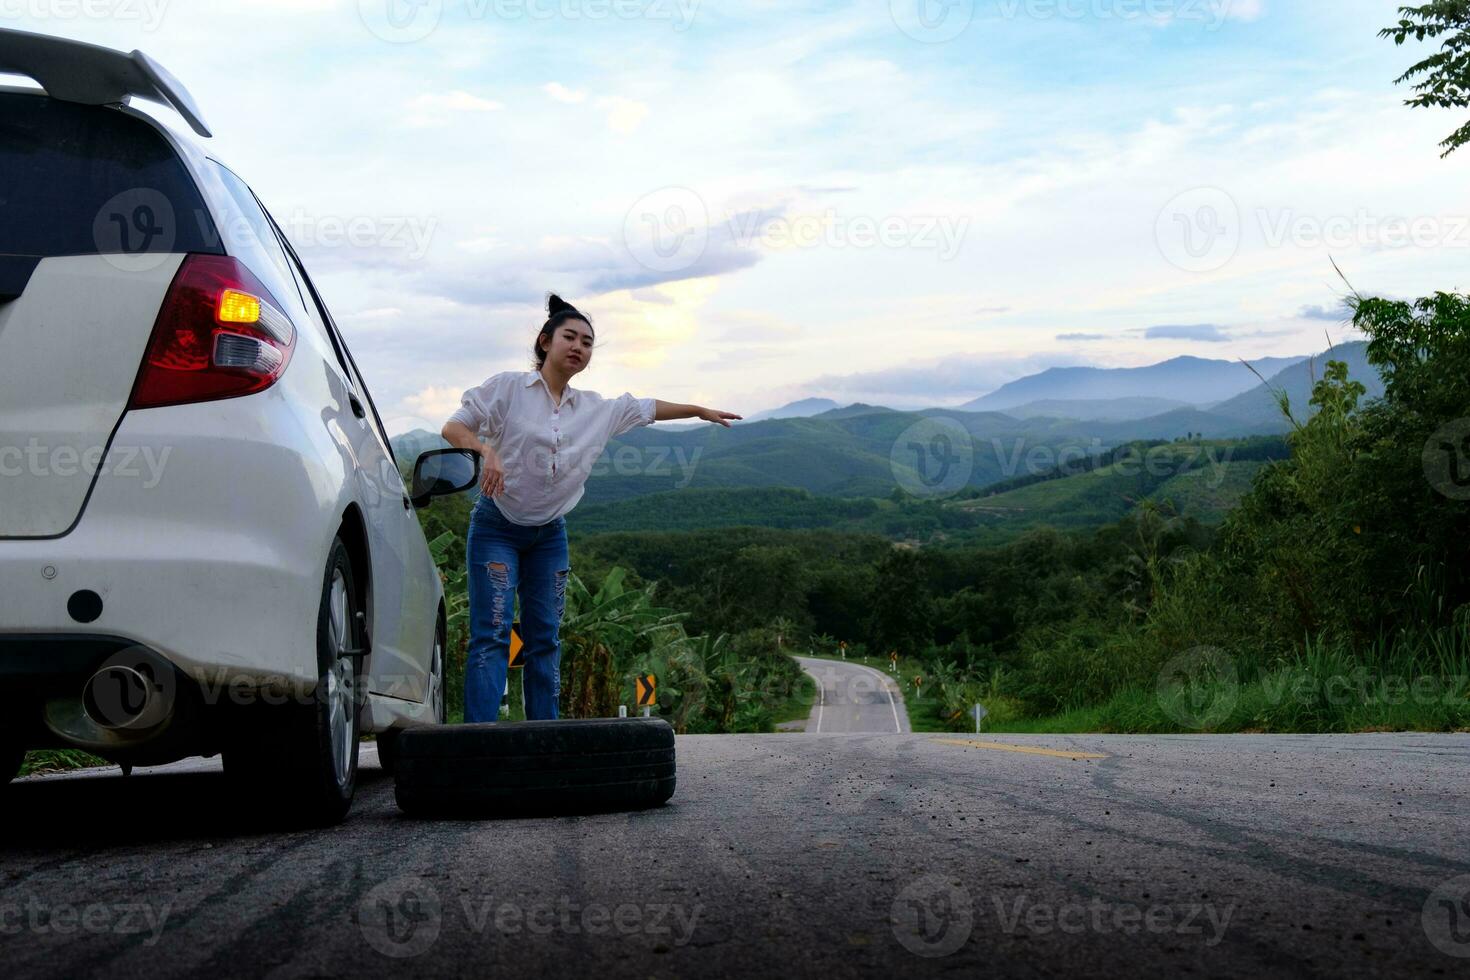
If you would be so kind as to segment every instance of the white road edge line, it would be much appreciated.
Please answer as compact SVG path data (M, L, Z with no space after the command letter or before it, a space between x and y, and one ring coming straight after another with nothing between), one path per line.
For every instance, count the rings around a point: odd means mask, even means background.
M847 661L825 661L829 663L838 664L874 674L879 680L881 688L889 697L895 725L895 734L902 734L902 729L896 710L896 703L892 691L888 686L889 678L876 669ZM819 712L819 721L818 732L820 728L820 709Z

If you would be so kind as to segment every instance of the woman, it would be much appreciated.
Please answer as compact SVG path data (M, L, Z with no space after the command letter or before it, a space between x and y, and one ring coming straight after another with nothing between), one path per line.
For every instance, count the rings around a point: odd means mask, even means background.
M524 684L527 719L556 719L560 684L560 629L569 564L564 515L581 499L587 477L608 440L638 426L661 420L699 418L726 426L741 415L625 394L613 399L568 385L571 378L590 366L594 337L590 319L554 294L534 344L535 370L501 372L463 393L462 404L441 430L450 445L479 453L483 462L479 499L472 511L467 543L467 571L471 629L465 677L465 722L496 721L506 678L514 596L519 592L525 675Z

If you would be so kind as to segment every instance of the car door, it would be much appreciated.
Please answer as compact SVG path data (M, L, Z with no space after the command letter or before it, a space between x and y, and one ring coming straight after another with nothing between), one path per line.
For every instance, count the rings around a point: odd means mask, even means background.
M350 434L355 457L358 494L368 531L372 586L370 631L373 653L368 680L370 693L422 702L432 653L437 608L431 579L425 574L424 563L428 558L428 572L436 575L414 509L374 403L339 330L293 247L281 236L293 269L308 297L308 314L331 340L343 381L351 394L352 416L341 421Z

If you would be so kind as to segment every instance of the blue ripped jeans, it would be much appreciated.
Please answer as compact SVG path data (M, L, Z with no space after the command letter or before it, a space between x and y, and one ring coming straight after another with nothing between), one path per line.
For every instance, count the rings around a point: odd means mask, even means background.
M465 680L465 722L496 722L508 671L509 643L516 593L520 599L520 636L523 642L525 707L527 720L557 719L560 684L560 622L564 608L569 559L564 516L540 526L520 526L506 519L491 497L481 496L472 510L466 548L470 628Z

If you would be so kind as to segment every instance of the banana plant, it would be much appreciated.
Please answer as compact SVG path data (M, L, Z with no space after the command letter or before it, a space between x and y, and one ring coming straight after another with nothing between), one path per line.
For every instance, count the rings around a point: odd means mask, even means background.
M446 625L451 630L467 628L469 605L466 575L462 553L452 549L458 539L452 532L445 532L429 542L429 547L444 586L446 610Z
M563 708L569 717L594 717L615 715L624 678L631 682L634 658L663 642L684 637L682 622L689 614L654 605L654 582L639 590L625 587L626 570L616 566L593 593L576 573L569 573L561 632L563 648Z

